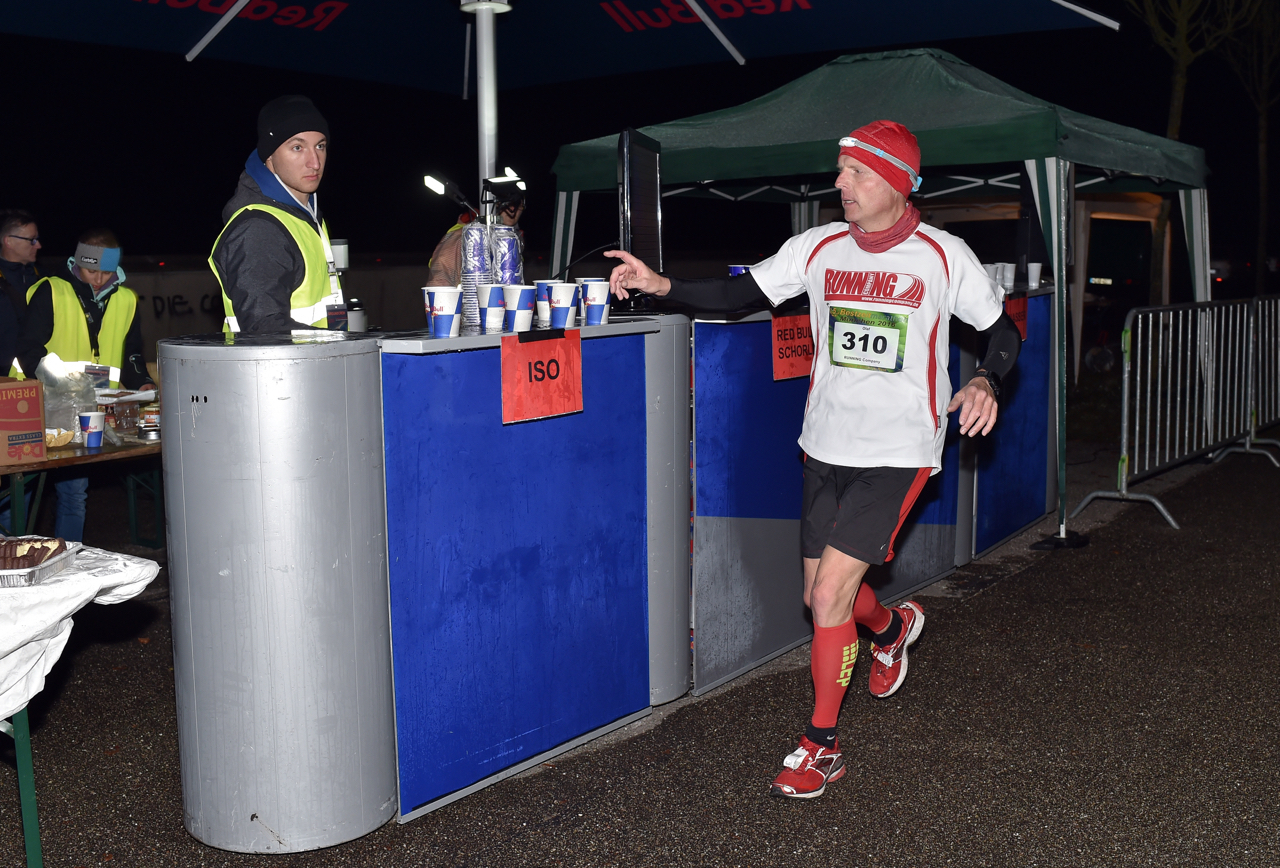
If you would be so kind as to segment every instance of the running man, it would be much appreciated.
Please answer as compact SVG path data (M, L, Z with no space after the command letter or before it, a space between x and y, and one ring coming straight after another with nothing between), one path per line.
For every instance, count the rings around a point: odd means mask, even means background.
M857 656L859 623L873 632L870 692L881 699L894 694L907 674L907 649L920 635L925 614L915 601L885 608L862 580L869 566L893 559L893 540L929 476L939 470L948 413L959 410L959 431L969 437L988 433L996 422L1001 379L1013 368L1021 343L1017 327L1003 310L1000 292L962 239L922 224L920 213L907 198L919 185L920 151L914 134L894 121L874 121L839 141L837 185L847 223L831 223L790 238L774 256L734 278L686 281L658 274L623 250L604 254L622 260L609 278L615 295L625 299L633 291L671 298L702 310L733 311L765 298L772 306L807 292L816 352L800 441L805 455L802 514L803 596L815 622L810 661L816 700L810 723L770 788L773 795L813 799L846 773L837 735L837 717ZM982 365L948 403L949 322L955 315L985 335L988 346Z

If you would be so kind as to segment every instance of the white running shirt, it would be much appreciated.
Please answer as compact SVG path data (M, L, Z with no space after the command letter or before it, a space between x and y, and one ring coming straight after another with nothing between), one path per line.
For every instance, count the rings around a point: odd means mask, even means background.
M815 351L809 394L799 444L806 454L826 463L854 467L931 467L938 472L946 429L945 409L951 398L949 374L949 320L953 314L980 331L992 326L1003 312L998 288L962 239L923 224L907 239L884 253L865 253L848 233L848 223L830 223L789 239L774 256L751 268L752 276L773 305L808 292Z

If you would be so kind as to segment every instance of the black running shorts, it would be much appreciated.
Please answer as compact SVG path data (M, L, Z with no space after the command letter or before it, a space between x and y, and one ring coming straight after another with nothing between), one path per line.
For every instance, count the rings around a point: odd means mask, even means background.
M819 558L827 545L845 554L871 564L882 564L892 559L894 538L930 474L931 468L907 468L885 467L861 468L831 465L806 456L803 473L802 554L804 558Z

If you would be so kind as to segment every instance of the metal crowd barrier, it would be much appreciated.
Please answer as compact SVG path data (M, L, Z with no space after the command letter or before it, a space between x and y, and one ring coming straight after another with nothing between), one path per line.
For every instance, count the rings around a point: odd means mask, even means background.
M1212 455L1217 460L1231 452L1253 452L1267 455L1278 468L1280 464L1268 451L1255 449L1257 440L1259 398L1266 382L1272 404L1269 413L1280 416L1280 348L1276 344L1280 299L1196 303L1134 309L1128 313L1122 340L1123 356L1121 453L1117 475L1117 489L1093 491L1072 512L1074 518L1096 498L1150 502L1176 530L1180 526L1155 496L1130 492L1129 485L1201 456ZM1271 330L1266 337L1258 334L1263 321Z
M1280 440L1270 439L1259 440L1256 435L1258 429L1265 428L1280 422L1280 296L1266 296L1255 299L1254 331L1256 346L1253 358L1255 366L1254 371L1255 411L1251 427L1251 441L1280 447Z

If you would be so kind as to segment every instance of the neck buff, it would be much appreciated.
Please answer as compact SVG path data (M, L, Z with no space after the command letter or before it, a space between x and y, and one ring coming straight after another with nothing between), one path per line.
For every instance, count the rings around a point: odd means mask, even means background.
M849 233L861 249L869 253L881 253L889 250L908 238L914 233L921 221L920 213L911 202L907 200L904 213L891 228L874 232L866 232L854 223L849 223Z

